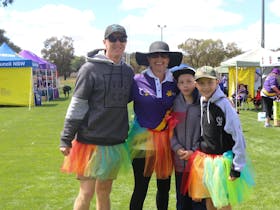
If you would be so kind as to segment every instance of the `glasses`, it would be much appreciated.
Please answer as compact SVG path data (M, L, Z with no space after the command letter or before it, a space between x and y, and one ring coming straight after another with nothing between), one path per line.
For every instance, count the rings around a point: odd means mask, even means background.
M113 43L117 42L118 39L121 43L127 42L127 37L123 36L117 37L119 36L110 36L109 35L108 40Z
M151 58L159 58L157 57L168 58L169 57L168 53L154 53L148 56Z

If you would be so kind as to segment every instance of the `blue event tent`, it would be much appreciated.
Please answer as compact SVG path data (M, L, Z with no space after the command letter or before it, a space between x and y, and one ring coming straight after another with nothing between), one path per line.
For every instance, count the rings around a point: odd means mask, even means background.
M33 80L33 73L38 67L38 63L35 62L29 59L24 58L19 55L13 50L4 42L0 47L0 105L29 106L34 105Z

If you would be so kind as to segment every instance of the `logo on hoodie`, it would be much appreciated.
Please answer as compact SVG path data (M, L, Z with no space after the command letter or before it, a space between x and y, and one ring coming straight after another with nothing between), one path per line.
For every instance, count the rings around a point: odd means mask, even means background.
M223 125L223 118L221 116L217 116L216 118L217 126L220 127Z

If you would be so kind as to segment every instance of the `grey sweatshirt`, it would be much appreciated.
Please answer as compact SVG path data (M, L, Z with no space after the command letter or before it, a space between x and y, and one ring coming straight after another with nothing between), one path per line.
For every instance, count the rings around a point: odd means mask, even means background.
M187 162L183 160L180 160L176 152L179 149L191 150L195 151L199 145L200 129L200 107L198 91L197 92L196 88L193 94L194 102L193 104L187 104L181 92L176 98L174 102L173 109L175 116L179 116L178 118L179 122L175 128L173 137L171 140L171 146L174 153L174 158L175 170L178 172L183 172Z
M123 143L127 137L129 127L128 122L128 117L127 104L129 103L131 95L131 90L134 74L132 68L123 62L116 64L107 58L104 54L93 54L92 57L88 57L86 62L79 70L72 99L69 105L66 116L63 130L61 134L61 142L60 146L71 146L71 141L75 138L82 143L101 145L113 145ZM98 53L98 50L94 52Z

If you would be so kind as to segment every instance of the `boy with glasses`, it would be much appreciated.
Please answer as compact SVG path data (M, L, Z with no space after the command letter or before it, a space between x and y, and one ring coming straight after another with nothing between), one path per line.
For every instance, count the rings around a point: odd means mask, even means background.
M129 101L132 83L134 74L132 68L125 63L122 58L127 42L127 36L125 28L116 24L107 27L105 33L103 42L105 47L104 50L95 50L89 53L86 63L79 70L75 87L74 93L67 111L64 127L61 137L60 151L66 156L62 167L62 171L77 174L77 177L80 182L80 190L74 205L74 210L89 209L95 191L96 193L96 209L110 209L110 193L112 189L112 184L118 173L121 168L129 169L130 163L130 159L128 150L125 141L128 131L128 114L127 105Z

